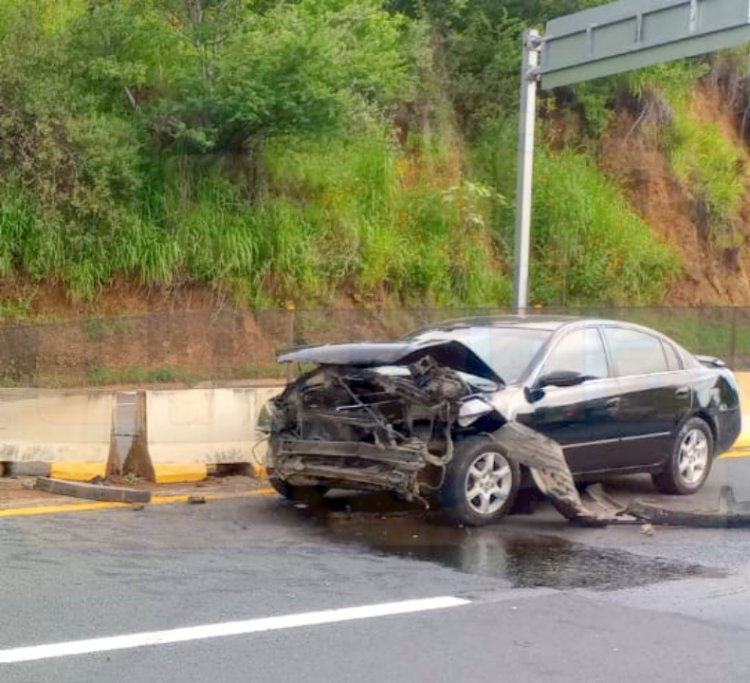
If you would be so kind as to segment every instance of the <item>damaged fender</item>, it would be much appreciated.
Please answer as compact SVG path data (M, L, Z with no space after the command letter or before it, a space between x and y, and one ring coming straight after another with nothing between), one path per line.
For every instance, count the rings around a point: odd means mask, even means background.
M557 442L517 422L509 422L489 436L503 449L507 458L511 459L529 468L536 485L562 515L574 523L587 526L604 526L611 520L598 516L583 504L561 447Z

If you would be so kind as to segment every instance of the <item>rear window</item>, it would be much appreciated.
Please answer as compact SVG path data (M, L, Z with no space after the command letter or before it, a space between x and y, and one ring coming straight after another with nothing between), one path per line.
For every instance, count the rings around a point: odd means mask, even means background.
M608 327L603 330L618 375L623 376L665 372L670 369L668 365L664 347L660 339L654 336L634 330L623 328Z

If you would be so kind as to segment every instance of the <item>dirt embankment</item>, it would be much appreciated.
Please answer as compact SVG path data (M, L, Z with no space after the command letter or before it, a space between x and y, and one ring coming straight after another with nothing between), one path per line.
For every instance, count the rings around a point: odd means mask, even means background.
M750 174L746 173L745 200L736 223L737 247L722 249L711 243L696 218L695 199L688 188L680 182L673 172L664 151L648 136L641 135L634 115L622 109L616 113L611 128L602 139L600 163L609 174L620 182L632 205L666 243L676 250L682 260L682 273L671 286L664 303L671 305L750 305ZM697 118L714 122L743 155L744 170L750 168L750 159L745 142L740 139L733 110L719 86L705 85L696 90L691 111Z
M254 311L232 307L217 308L203 307L195 311L182 308L119 316L88 315L73 320L0 325L0 385L48 386L57 387L87 385L141 386L154 383L191 385L201 381L285 377L286 369L276 363L276 354L281 349L299 345L324 343L343 340L391 339L435 320L475 313L480 311L433 309L419 310L344 308L320 310L276 310Z

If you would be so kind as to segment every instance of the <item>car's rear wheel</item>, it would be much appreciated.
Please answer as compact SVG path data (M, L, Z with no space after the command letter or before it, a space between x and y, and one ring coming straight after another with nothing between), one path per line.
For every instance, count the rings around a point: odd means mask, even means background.
M290 501L304 503L310 505L319 504L324 496L328 489L322 486L294 486L283 480L272 475L268 477L270 485L281 495Z
M672 451L663 471L653 476L653 480L657 488L662 492L670 494L686 495L698 491L705 482L709 474L714 454L714 444L713 435L709 426L701 418L690 418L681 429L674 443Z
M474 526L489 524L502 518L512 507L518 492L521 476L519 464L507 458L499 446L486 437L470 437L457 443L455 452L451 461L446 467L445 479L438 495L440 507L451 520Z

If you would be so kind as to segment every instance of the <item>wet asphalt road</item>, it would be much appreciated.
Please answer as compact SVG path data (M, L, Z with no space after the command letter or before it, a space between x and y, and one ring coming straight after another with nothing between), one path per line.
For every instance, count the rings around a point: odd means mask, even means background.
M649 538L636 526L591 530L571 528L544 503L531 515L515 515L501 525L482 529L453 528L384 497L335 498L320 509L297 509L274 496L259 496L195 506L182 505L1 519L0 660L9 649L340 608L446 596L468 600L468 604L447 609L283 629L127 649L43 659L0 665L0 682L9 683L39 681L464 681L473 680L586 681L747 681L750 670L750 531L658 529ZM714 485L731 475L725 465L714 474ZM750 469L750 459L730 466Z

